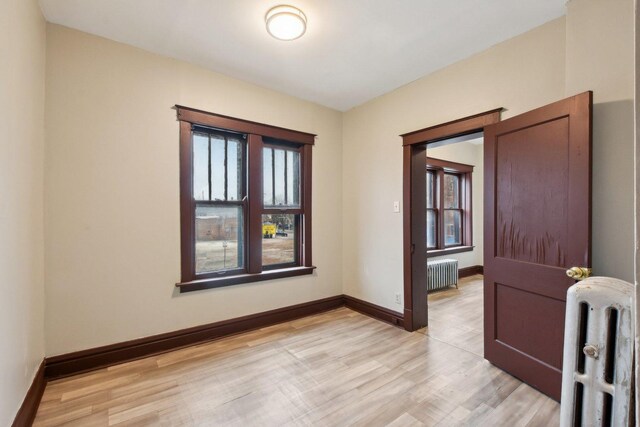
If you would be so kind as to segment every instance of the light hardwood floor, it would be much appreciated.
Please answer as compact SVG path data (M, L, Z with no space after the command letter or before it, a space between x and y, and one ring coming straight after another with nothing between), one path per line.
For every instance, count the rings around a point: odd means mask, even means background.
M137 425L145 426L282 425L373 426L466 425L545 426L557 424L560 405L489 364L479 355L475 327L454 321L458 318L473 318L473 325L481 325L481 320L465 313L478 310L474 304L482 304L477 281L463 281L455 298L444 292L430 298L432 331L409 333L345 308L149 358L48 383L34 426L68 425L77 426Z
M482 276L478 275L459 280L458 289L452 287L428 294L428 315L429 327L419 331L436 339L483 357L483 295Z

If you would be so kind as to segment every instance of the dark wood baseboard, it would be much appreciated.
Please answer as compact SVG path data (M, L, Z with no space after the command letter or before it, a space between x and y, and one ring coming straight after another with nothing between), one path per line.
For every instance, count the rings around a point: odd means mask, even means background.
M49 380L65 377L146 357L256 329L312 315L344 306L374 318L404 328L404 319L401 313L346 295L336 296L241 317L152 336L75 352L46 358L45 362L44 379Z
M43 359L36 373L32 383L14 420L12 426L15 427L31 426L35 418L46 385L45 374L45 360Z
M404 319L403 314L362 300L347 295L343 295L345 306L353 310L385 322L404 328Z
M192 345L300 318L337 308L344 305L343 295L332 297L227 320L190 328L114 344L47 358L46 362L45 375L48 380L68 376L138 359Z
M460 268L458 273L459 277L459 278L463 278L471 276L478 274L483 274L483 266L479 265L475 265L475 266L466 267L464 268Z

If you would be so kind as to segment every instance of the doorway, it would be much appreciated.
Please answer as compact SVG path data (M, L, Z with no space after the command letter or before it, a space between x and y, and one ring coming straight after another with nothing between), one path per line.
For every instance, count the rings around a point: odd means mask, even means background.
M465 118L420 130L403 135L403 203L404 279L404 322L406 331L414 331L428 326L428 299L427 260L428 256L427 227L427 152L458 143L470 141L477 141L482 138L482 133L485 126L499 122L502 109L499 108ZM431 255L452 255L465 252L463 246L474 246L470 239L473 226L471 221L466 234L462 230L455 237L455 226L452 233L445 233L444 226L433 232L435 237L435 246L442 246L439 254L432 251ZM469 172L468 165L461 162L454 162L461 173ZM483 187L482 179L474 187L473 180L469 184L470 189ZM445 170L452 167L437 163L442 170L443 180ZM461 212L459 220L463 221L464 214ZM455 245L450 239L461 242ZM482 252L482 244L477 248ZM459 215L454 214L446 214L455 217ZM435 197L444 197L443 193ZM467 202L472 206L473 200Z
M427 284L428 327L419 330L431 337L483 357L483 254L484 162L483 131L454 138L445 139L427 144L426 157L426 189Z
M404 155L403 160L405 329L413 331L428 325L427 284L428 233L427 182L425 175L428 147L447 139L466 137L475 132L484 131L484 169L483 256L484 356L488 361L556 400L560 400L566 291L574 282L567 269L591 269L591 174L592 92L585 92L501 121L499 109L403 135ZM440 238L458 240L455 231L437 230Z

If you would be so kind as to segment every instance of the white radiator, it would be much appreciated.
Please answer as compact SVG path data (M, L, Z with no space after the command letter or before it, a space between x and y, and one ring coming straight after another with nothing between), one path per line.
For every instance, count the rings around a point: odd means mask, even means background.
M454 285L457 287L458 279L458 261L454 259L439 259L441 260L427 261L427 274L428 278L427 285L427 290L430 291Z
M629 426L629 421L631 404L633 350L634 334L632 313L633 285L617 279L601 277L592 277L574 285L568 290L565 329L560 423L562 427L579 426Z

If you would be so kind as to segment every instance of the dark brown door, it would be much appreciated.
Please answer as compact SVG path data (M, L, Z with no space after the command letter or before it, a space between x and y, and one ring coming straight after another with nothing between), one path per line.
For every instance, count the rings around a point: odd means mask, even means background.
M587 92L485 127L485 169L484 328L485 356L490 362L555 399L560 400L566 293L574 282L565 273L570 266L590 267L591 219L591 124L592 92Z

